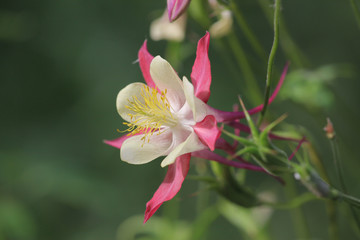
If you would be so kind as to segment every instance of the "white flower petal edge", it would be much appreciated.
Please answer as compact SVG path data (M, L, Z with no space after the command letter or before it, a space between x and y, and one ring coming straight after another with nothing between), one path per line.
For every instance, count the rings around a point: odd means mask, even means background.
M134 99L132 98L137 97L139 101L143 102L143 98L141 96L141 90L148 86L147 85L143 83L136 82L128 85L119 92L117 96L116 103L117 110L119 114L125 121L130 122L131 122L131 117L127 114L131 113L131 114L135 112L129 110L126 106L128 105L128 101Z
M172 132L168 130L160 134L154 133L150 141L145 143L141 138L145 135L142 134L136 135L124 141L120 151L120 159L131 164L144 164L149 162L157 158L166 154L168 150L172 143Z
M199 99L194 95L194 88L193 86L186 77L183 77L184 95L185 93L186 101L189 105L191 109L193 114L193 118L195 121L196 122L202 121L205 117L207 114L207 108L205 103Z
M181 80L168 62L159 56L156 56L152 61L150 65L150 73L153 80L156 85L161 92L167 90L167 94L166 96L168 100L174 111L178 111L182 107L185 102L185 99L183 87Z
M164 167L174 163L177 157L184 154L196 151L198 151L208 148L203 144L201 142L194 131L192 132L186 140L174 148L168 155L161 163L161 167Z

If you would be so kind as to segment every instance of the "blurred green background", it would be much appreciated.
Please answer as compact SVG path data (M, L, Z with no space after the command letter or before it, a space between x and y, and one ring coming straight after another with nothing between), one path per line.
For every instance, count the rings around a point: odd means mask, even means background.
M149 23L161 14L166 5L166 0L67 0L49 1L1 0L0 5L0 105L0 240L41 239L102 239L115 239L121 223L132 216L144 214L145 205L162 180L165 173L158 160L142 166L133 166L119 161L119 150L103 144L103 139L112 139L120 136L116 129L121 127L122 121L115 110L115 99L119 90L131 82L143 80L138 64L132 64L137 58L137 52L144 40L148 38L148 49L154 55L164 55L167 43L163 41L155 42L149 38ZM289 79L277 101L269 108L275 118L286 111L289 115L287 122L308 129L310 137L333 181L337 182L329 144L323 132L327 117L331 117L338 135L342 160L349 192L360 198L359 179L359 155L360 86L359 71L360 61L359 30L348 1L299 0L295 1L283 1L283 19L291 36L308 60L305 66L292 65L289 72ZM243 77L230 69L216 45L220 40L212 39L210 50L213 77L212 92L209 105L229 111L236 101L240 93L246 102L252 93L245 90ZM179 195L171 202L165 204L155 215L160 216L168 211L168 217L174 214L189 224L195 220L198 194L198 182L187 179ZM256 0L238 1L242 11L266 50L271 48L273 32ZM326 214L324 204L317 201L304 205L306 220L314 239L328 239ZM297 239L289 211L276 210L267 226L271 239ZM197 41L206 31L190 19L188 23L186 45L190 52L177 69L180 75L190 76ZM211 226L205 239L239 239L241 230L220 216ZM277 199L282 199L282 186L268 177L258 173L249 173L252 185L257 191L268 190L279 195ZM244 45L262 90L266 71L266 64L258 61L238 29L237 34ZM356 239L345 214L339 212L341 239ZM280 50L275 65L279 72L287 59ZM195 165L191 165L191 174L195 174ZM212 193L209 200L217 198ZM248 107L256 105L248 101ZM306 191L300 185L298 191Z

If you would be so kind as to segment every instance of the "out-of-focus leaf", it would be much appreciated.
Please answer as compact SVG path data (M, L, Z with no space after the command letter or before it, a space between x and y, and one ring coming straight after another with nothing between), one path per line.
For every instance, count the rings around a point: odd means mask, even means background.
M14 199L10 198L0 199L0 239L36 239L36 229L35 222L31 215L31 214L27 208L19 202Z
M269 207L261 207L250 209L240 207L230 202L226 201L221 201L219 205L219 210L222 215L233 225L238 228L240 232L244 233L249 239L266 240L270 238L266 235L264 231L264 227L270 218L272 211Z
M345 78L353 76L351 69L347 66L341 65L326 65L314 70L301 69L293 71L289 73L280 93L281 99L289 99L306 107L310 110L316 110L320 108L329 109L333 104L334 100L334 96L332 92L329 87L333 82L340 78Z

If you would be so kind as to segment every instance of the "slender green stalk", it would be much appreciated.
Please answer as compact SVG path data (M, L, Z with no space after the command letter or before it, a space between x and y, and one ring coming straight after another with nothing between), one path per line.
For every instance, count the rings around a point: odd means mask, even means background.
M274 22L274 38L272 47L270 52L267 69L266 82L266 86L264 104L263 108L259 117L258 124L259 125L260 125L263 119L266 112L269 100L270 95L270 91L272 76L273 65L275 58L276 52L278 47L279 39L279 24L280 16L281 0L275 0Z
M344 178L342 166L339 157L339 150L336 138L336 136L331 139L330 140L333 156L335 168L337 173L340 185L340 190L345 193L341 195L341 197L346 199L350 198L350 200L344 200L350 203L349 208L350 206L350 211L358 227L358 231L360 228L360 220L354 208L356 207L360 208L360 201L357 199L353 197L347 195L347 190Z
M332 240L339 240L339 231L337 221L337 219L336 204L334 200L327 200L326 206L326 210L328 215L329 223L328 227L329 239Z
M326 209L329 220L328 233L329 231L329 239L332 240L338 240L339 238L337 219L336 208L337 203L333 200L327 200L326 203ZM323 163L319 157L318 156L315 150L312 145L308 144L306 145L309 153L311 161L312 164L315 165L318 170L320 175L326 182L330 183L329 178Z
M251 45L254 50L262 60L266 61L266 53L264 49L255 35L247 23L242 13L236 4L235 0L231 0L229 5L239 26Z
M354 16L355 14L356 21L358 25L359 29L360 27L360 11L359 7L356 2L356 0L350 0L351 6L353 10Z
M243 73L246 83L248 91L250 91L250 96L251 100L255 103L261 102L261 92L257 83L256 80L255 76L247 59L244 51L241 45L236 36L232 31L227 37L228 42L241 70Z
M165 52L165 56L166 58L172 65L175 69L178 69L182 61L181 50L181 44L180 42L172 41L168 41L167 44Z
M308 61L299 48L288 32L284 22L282 20L280 23L280 28L282 36L280 43L284 52L285 53L287 58L290 59L291 63L296 66L301 67L302 67L309 62ZM271 8L270 9L271 2L268 0L258 0L258 2L269 22L272 26L273 18L273 12Z
M330 140L332 151L334 163L336 171L340 184L340 188L343 192L347 193L347 191L343 176L343 174L342 165L340 164L339 157L339 152L336 140L335 138Z
M297 233L296 235L300 238L306 239L310 239L309 232L303 212L301 211L301 207L297 207L299 208L294 208L290 210L291 215L294 223L294 227ZM287 185L284 190L286 195L288 199L296 199L298 196L296 188L294 181L294 179L291 175L287 175L285 178Z
M338 195L340 198L350 204L350 205L360 209L360 199L354 197L341 192L339 192Z
M208 191L203 191L208 187L208 183L207 183L203 181L199 181L198 184L198 188L199 194L197 197L197 214L199 217L204 210L208 207L209 193ZM207 177L207 167L203 160L200 160L196 162L196 170L198 174L198 177Z

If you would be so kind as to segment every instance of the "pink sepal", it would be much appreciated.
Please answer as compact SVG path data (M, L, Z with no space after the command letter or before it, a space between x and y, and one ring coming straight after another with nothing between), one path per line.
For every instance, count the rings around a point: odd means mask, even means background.
M265 171L262 167L258 166L248 163L234 161L226 159L226 158L208 150L203 150L195 152L194 153L193 151L192 156L200 158L218 162L225 165L232 166L232 167L246 169L256 171L265 172Z
M154 194L152 198L146 205L146 209L144 219L145 224L148 220L157 210L162 204L164 202L170 200L177 194L180 189L183 182L188 172L189 168L189 162L191 157L190 153L179 156L176 160L174 164L169 165L167 173L164 180Z
M215 116L216 120L219 122L229 122L237 119L241 119L245 117L245 116L244 112L227 112L212 108L208 105L208 110L211 114ZM276 97L283 83L288 69L289 64L288 62L285 66L281 76L277 85L269 100L268 104L272 103ZM248 111L250 115L260 112L263 108L263 104L260 105Z
M205 35L198 42L196 57L192 70L191 77L192 82L194 86L194 92L195 96L202 100L202 101L206 103L210 96L211 74L211 70L210 61L208 57L208 52L210 37L210 35L207 31Z
M258 166L245 162L239 162L231 160L229 160L215 153L208 150L202 150L200 151L194 152L193 151L192 156L200 158L218 162L219 163L237 168L240 168L255 171L264 172L268 174L274 178L282 184L285 184L284 180L280 177L272 175L265 171L262 167Z
M144 134L144 132L139 132L139 133L128 135L124 135L119 138L118 138L111 140L103 140L103 142L107 144L116 148L119 148L120 149L124 141L127 140L127 139L140 134Z
M126 135L122 136L122 137L111 140L104 140L104 144L105 143L116 148L119 148L120 149L124 141L133 136L135 135Z
M169 21L172 22L182 15L181 14L186 10L186 9L190 2L190 0L167 0L167 8Z
M210 115L208 115L200 122L196 123L196 124L193 128L195 132L201 141L203 143L209 147L211 151L214 151L215 147L216 140L220 137L221 133L222 132L218 129L216 120L214 116Z
M288 158L289 161L293 158L300 148L303 143L306 142L307 142L306 137L303 137L299 142L295 150L294 151Z
M221 138L218 138L215 144L215 148L218 149L220 149L230 154L231 155L235 153L235 149L237 148L228 143L225 139Z
M139 63L144 79L148 86L152 88L156 88L156 86L150 74L150 64L154 57L148 52L147 47L147 40L145 40L143 44L138 53L138 57Z

